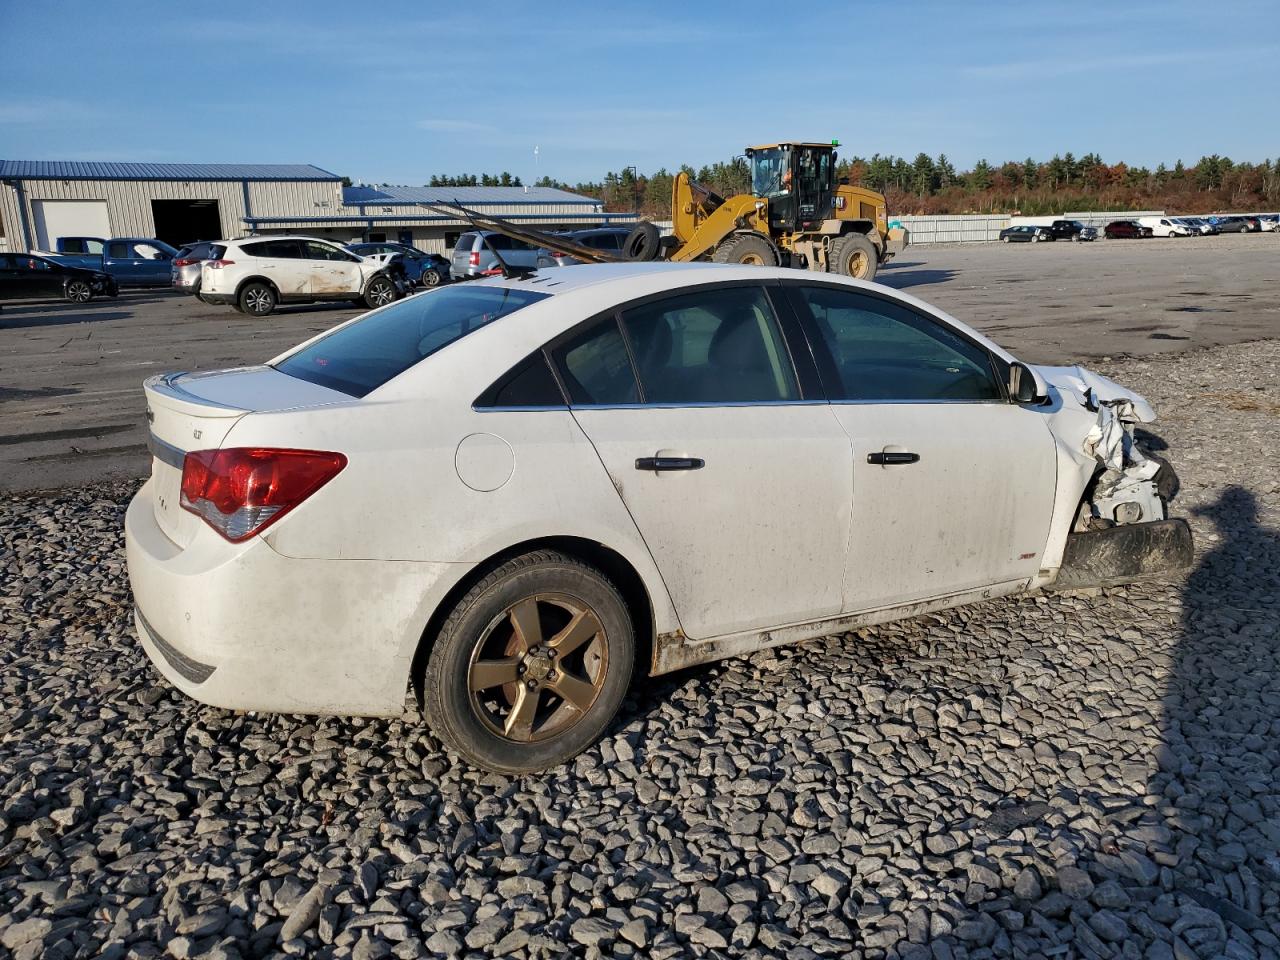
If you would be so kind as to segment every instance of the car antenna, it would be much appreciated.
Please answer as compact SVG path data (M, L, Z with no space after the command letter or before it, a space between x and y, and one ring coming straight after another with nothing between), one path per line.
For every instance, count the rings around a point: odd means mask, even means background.
M477 230L485 245L493 255L498 263L505 279L525 279L537 271L524 267L514 267L507 263L490 240L488 234L476 221L469 211L462 207L455 198L454 203L471 225Z

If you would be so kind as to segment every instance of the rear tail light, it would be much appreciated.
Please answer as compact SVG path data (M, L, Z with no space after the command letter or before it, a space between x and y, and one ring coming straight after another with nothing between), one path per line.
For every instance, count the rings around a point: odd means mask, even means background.
M197 259L190 259L180 258L172 261L174 266L179 267L184 267L202 262Z
M220 269L229 266L234 265L235 261L223 259L203 261L206 265L213 269Z
M479 266L480 262L480 255L478 251L471 251L469 258L469 264L472 266Z
M224 538L232 542L241 542L261 532L322 487L345 467L348 459L341 453L287 449L258 448L229 448L189 452L184 459L181 487L181 506L199 516Z

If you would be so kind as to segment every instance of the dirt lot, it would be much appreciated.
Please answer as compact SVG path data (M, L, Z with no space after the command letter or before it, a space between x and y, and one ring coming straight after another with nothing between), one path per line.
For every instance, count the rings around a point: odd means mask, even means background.
M879 279L936 304L988 334L1021 357L1034 362L1062 362L1111 356L1145 356L1275 336L1280 328L1280 234L1195 239L909 248ZM288 307L266 320L251 319L225 307L209 307L190 298L161 293L134 293L81 307L59 302L7 305L0 317L0 491L75 486L95 479L143 475L147 468L141 379L156 372L213 368L259 362L326 327L352 316L355 311L323 307Z

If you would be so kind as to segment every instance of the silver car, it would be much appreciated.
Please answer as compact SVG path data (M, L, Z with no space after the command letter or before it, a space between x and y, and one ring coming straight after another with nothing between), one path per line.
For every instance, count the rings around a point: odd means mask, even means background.
M183 246L171 261L171 285L175 290L199 297L200 291L202 264L207 260L220 260L225 250L224 246L211 242L200 242Z
M488 231L462 233L454 247L450 267L453 278L466 279L501 273L501 268L491 248L496 248L504 261L510 266L531 269L538 267L537 248L503 234Z

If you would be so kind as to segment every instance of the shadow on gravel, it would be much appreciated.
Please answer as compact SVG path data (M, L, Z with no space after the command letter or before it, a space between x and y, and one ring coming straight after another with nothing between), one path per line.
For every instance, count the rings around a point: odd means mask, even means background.
M1216 501L1193 512L1214 521L1219 539L1188 578L1184 594L1183 629L1165 694L1157 772L1152 774L1147 793L1170 801L1174 812L1166 816L1168 842L1171 862L1173 887L1201 906L1183 909L1172 931L1199 956L1255 956L1253 937L1276 939L1264 930L1264 921L1280 912L1280 533L1260 525L1255 495L1240 487L1228 487Z
M886 286L898 289L948 282L956 275L956 271L948 269L911 269L913 270L896 271L887 275L878 275L876 281Z

